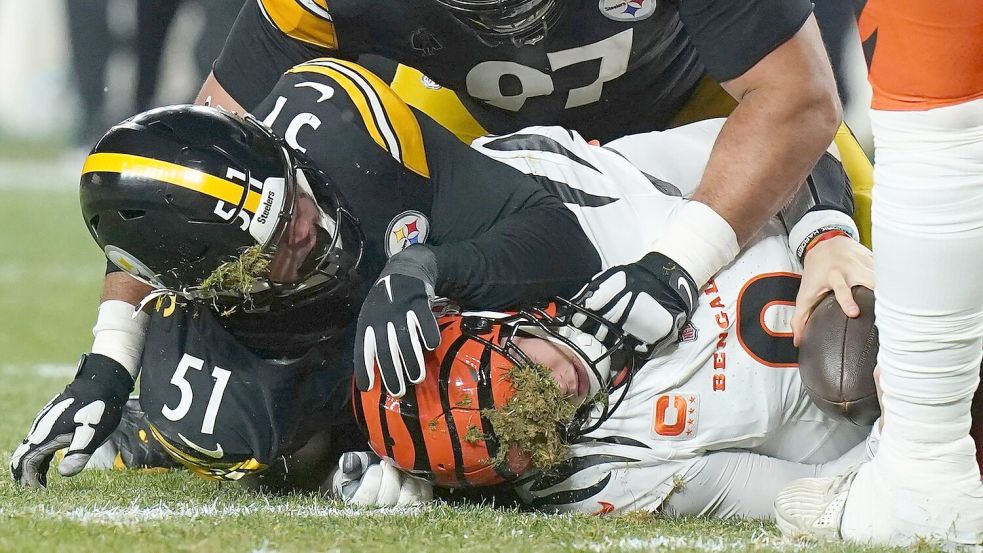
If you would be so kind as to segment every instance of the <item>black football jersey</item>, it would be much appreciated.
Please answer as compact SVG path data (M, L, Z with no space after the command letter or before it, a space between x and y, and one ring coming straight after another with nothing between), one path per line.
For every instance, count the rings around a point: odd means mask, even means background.
M811 12L811 2L802 0L567 0L566 13L541 41L517 47L510 43L488 46L444 8L428 0L397 0L370 2L352 0L248 0L213 71L221 84L248 109L256 105L283 70L306 59L326 55L354 59L363 54L377 54L423 71L433 82L456 91L486 131L499 134L530 125L563 125L600 140L664 127L707 73L720 82L739 76L798 30Z
M348 210L357 220L364 237L362 258L358 268L361 284L349 298L334 297L265 313L234 313L224 319L225 327L254 351L268 357L294 356L314 344L327 341L340 343L349 334L364 295L392 255L414 244L426 244L435 254L438 267L437 294L454 299L464 305L496 310L556 295L572 295L600 268L600 258L576 219L560 200L529 176L475 151L424 115L405 104L380 78L353 62L324 57L290 68L253 112L291 147L307 156L337 188Z

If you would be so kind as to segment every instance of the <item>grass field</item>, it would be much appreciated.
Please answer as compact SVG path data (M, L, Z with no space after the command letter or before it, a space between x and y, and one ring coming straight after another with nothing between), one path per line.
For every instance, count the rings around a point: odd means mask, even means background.
M107 552L172 551L373 551L406 553L456 551L724 551L876 551L880 549L781 540L772 524L748 521L726 522L691 519L662 520L647 515L623 517L549 516L488 508L438 505L412 510L353 511L333 501L309 496L265 497L246 492L235 485L207 482L183 473L153 474L89 472L67 480L53 474L47 491L25 491L14 488L6 468L10 453L26 431L37 409L71 379L77 357L91 345L90 333L104 263L81 223L74 186L76 165L57 160L24 161L0 158L0 322L0 505L0 551L98 551Z

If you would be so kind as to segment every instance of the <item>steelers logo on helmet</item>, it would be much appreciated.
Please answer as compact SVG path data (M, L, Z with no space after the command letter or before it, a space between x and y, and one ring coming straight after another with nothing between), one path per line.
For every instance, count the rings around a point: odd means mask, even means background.
M632 21L639 21L650 17L654 12L656 8L656 0L599 0L599 9L604 16L612 20L625 22Z
M419 211L407 210L397 215L390 223L387 229L385 245L385 252L388 258L412 245L425 243L429 235L429 221L425 215Z
M158 288L220 307L264 310L276 304L291 305L315 299L348 294L362 250L362 235L333 182L300 152L293 151L265 125L251 117L204 106L179 105L154 109L135 116L111 128L98 142L84 163L80 185L80 199L84 219L92 237L118 266ZM278 278L271 278L271 267L279 269Z
M138 259L121 248L112 245L108 245L104 247L104 252L108 260L131 276L144 283L156 287L163 287L163 285L150 268Z

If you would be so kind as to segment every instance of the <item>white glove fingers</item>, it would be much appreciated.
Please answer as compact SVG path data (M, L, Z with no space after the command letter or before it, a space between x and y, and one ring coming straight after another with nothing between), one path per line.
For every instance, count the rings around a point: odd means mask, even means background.
M404 481L400 491L399 498L396 504L398 506L410 506L428 502L432 500L432 486L430 483L418 478L412 477L408 475L404 477Z
M623 320L625 312L628 308L632 298L628 295L624 295L611 309L604 313L603 317L607 320L615 324L623 326L623 330L632 334L635 334L625 323L628 321Z
M421 342L421 332L420 323L415 312L409 311L406 316L407 321L408 337L410 342L407 349L406 344L400 344L400 350L404 357L406 375L410 383L415 384L420 382L425 378L426 372L423 345ZM405 358L409 353L409 359Z
M355 492L349 497L345 498L347 504L359 506L368 506L375 505L377 500L382 480L382 467L378 464L373 464L364 473Z
M364 373L356 369L356 383L361 391L367 391L373 389L375 383L375 379L377 364L377 352L375 331L373 327L367 327L362 343L363 347L361 360L364 364Z
M618 271L605 279L597 288L592 295L584 300L584 308L597 312L605 311L605 307L618 295L627 288L627 277L625 271Z
M387 507L395 506L398 502L404 478L404 474L387 460L382 460L380 464L382 471L381 483L375 505Z

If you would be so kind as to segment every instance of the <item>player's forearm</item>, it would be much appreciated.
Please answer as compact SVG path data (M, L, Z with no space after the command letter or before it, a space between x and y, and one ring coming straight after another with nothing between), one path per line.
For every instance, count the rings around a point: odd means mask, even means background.
M145 339L145 331L150 318L146 313L134 311L150 291L150 287L136 280L123 271L106 273L97 320L93 328L93 340L92 352L108 356L121 364L134 379L138 375Z
M820 87L806 92L776 88L749 90L725 124L715 144L701 183L693 198L709 206L730 224L742 246L778 211L797 189L832 140L840 121L839 101Z
M123 271L110 272L105 275L100 302L115 300L123 301L130 304L137 306L147 295L151 291L151 287L138 281Z
M557 199L550 197L505 218L476 239L430 247L437 257L439 268L438 294L450 297L466 305L488 309L499 309L513 307L553 296L571 296L600 269L600 257L578 223L575 215Z

